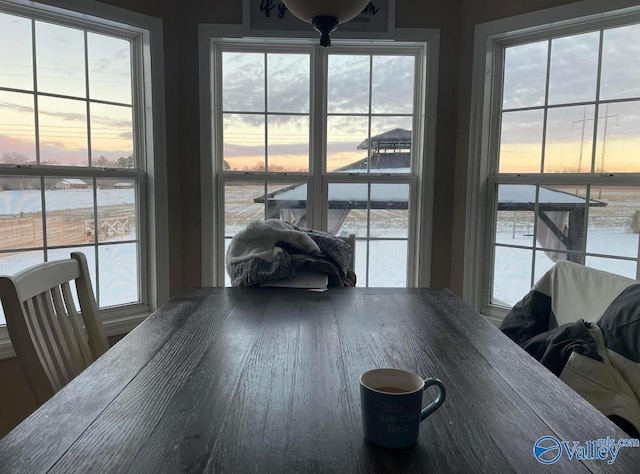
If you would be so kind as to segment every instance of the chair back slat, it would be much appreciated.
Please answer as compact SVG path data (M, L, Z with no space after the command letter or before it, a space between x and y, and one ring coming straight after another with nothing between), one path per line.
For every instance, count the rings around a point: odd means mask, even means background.
M70 352L63 338L57 317L50 301L50 293L47 291L33 298L35 303L35 307L44 325L45 339L50 345L50 351L56 367L58 371L58 378L61 382L60 389L80 372L73 371Z
M33 330L32 339L42 360L41 361L51 381L53 387L57 392L63 385L63 380L60 378L61 368L59 364L59 358L55 353L54 347L49 337L49 333L47 325L37 305L37 299L31 298L25 302L25 319L31 322L31 326ZM9 328L10 323L7 320Z
M84 317L85 313L97 315L98 311L91 282L85 254L79 253L72 253L72 258L78 261L81 269L80 275L75 281L78 298L83 314L84 325L88 336L89 346L94 360L98 358L108 350L109 346L102 326L96 317Z
M45 312L50 322L50 326L52 334L52 339L57 346L61 355L61 361L64 366L65 370L63 377L67 383L73 378L81 372L83 368L76 366L74 352L77 353L77 349L74 349L74 344L70 344L66 338L64 333L63 322L66 318L66 313L58 313L56 310L52 300L52 290L58 287L55 287L50 290L42 294L41 297L46 308Z
M11 277L6 276L0 277L0 294L6 317L8 332L21 365L38 403L43 403L107 350L109 346L100 322L97 317L98 311L90 281L86 257L81 253L72 253L70 259L44 263L25 270ZM77 311L70 284L71 280L75 283L81 312Z
M70 292L68 283L65 283L52 289L52 296L64 335L72 355L77 372L82 371L84 367L88 366L92 360L86 339L78 324L77 315L73 301L66 303L67 299L63 297L63 291Z

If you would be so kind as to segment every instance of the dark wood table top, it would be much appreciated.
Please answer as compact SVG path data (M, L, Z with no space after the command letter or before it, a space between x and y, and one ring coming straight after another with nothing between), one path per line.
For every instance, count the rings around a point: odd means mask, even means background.
M5 472L348 472L536 472L546 468L533 457L533 446L539 437L552 434L561 440L582 442L606 437L627 438L623 432L448 290L408 289L335 289L322 293L285 289L205 289L188 289L166 304L8 435L0 443L0 471ZM448 389L445 405L422 423L417 445L400 451L380 449L363 441L360 408L359 375L376 367L398 367L441 379ZM576 461L563 456L551 467L571 472L639 472L640 448L622 448L612 466L603 461Z

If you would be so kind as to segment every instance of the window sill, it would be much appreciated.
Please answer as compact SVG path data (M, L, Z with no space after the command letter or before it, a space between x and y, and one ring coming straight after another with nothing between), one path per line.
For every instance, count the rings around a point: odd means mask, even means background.
M135 328L139 324L147 318L151 313L146 311L126 315L110 317L106 318L103 322L106 337L116 336L126 334ZM16 357L10 340L6 331L6 327L2 327L3 330L0 334L0 360Z

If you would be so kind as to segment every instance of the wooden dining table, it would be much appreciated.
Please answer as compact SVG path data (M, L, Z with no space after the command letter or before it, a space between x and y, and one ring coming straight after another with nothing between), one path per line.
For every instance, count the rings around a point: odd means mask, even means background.
M0 441L0 472L259 472L263 473L352 472L536 472L552 468L569 472L640 472L640 448L621 448L613 465L601 460L580 460L563 455L552 467L541 464L533 454L534 443L547 434L563 441L583 442L605 438L628 438L626 434L449 290L348 288L316 292L288 289L195 288L185 290L169 301ZM410 448L394 450L380 448L364 440L360 407L359 377L364 371L383 367L395 367L442 380L448 390L445 404L421 424L418 441ZM435 397L428 389L424 399Z

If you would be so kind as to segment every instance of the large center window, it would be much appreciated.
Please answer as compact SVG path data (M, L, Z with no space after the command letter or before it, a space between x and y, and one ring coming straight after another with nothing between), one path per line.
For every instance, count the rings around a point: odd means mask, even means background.
M217 272L218 282L229 285L228 276L224 275L223 255L233 236L254 220L277 218L305 227L325 230L337 236L356 235L355 261L358 286L406 287L416 284L415 271L416 240L417 196L423 186L420 180L423 163L422 141L424 125L426 48L424 44L365 46L335 46L325 50L313 45L275 45L215 42L212 49L213 79L213 155L218 187Z

